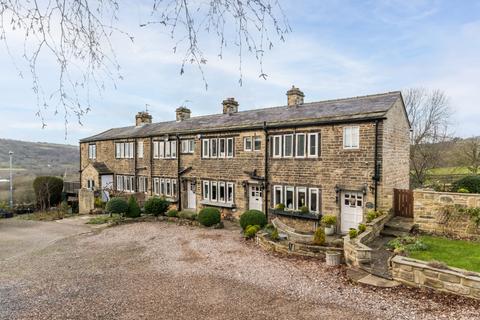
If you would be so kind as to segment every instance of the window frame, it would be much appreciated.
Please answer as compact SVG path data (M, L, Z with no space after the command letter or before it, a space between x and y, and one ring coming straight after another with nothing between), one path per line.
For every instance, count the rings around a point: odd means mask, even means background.
M285 201L284 206L285 204L285 210L290 211L294 211L295 209L296 200L295 197L295 187L291 186L285 186L284 189L285 194L284 197ZM287 198L288 200L287 194L290 190L292 193L292 209L288 208L287 203Z
M137 157L141 159L145 158L144 157L144 141L140 140L141 141L137 141Z
M310 212L317 213L317 214L320 213L320 207L319 209L320 201L320 192L319 188L308 188L308 207ZM316 206L317 210L315 211L312 210L312 205L311 207L312 201L312 194L315 193L316 195Z
M170 197L171 195L171 179L167 179L169 178L165 179L165 195Z
M209 201L210 199L210 181L206 180L205 180L203 181L202 182L202 196L203 200L205 200Z
M177 195L177 180L175 179L171 179L171 191L172 197L176 197Z
M202 158L208 159L209 157L210 159L210 139L202 139Z
M233 204L234 202L235 196L235 192L234 183L232 182L227 182L226 185L226 203L230 203ZM229 194L229 190L231 187L231 198L230 200Z
M279 204L283 204L283 186L281 185L274 185L273 188L273 202L274 208ZM277 193L275 193L279 190L280 190L280 201L278 201L279 199L277 199Z
M360 127L358 126L347 126L343 128L343 149L349 150L353 150L361 148L360 147ZM349 136L350 143L348 146L347 142L347 138Z
M317 158L319 155L319 133L309 133L307 139L307 154L309 158ZM315 137L315 153L311 153L311 145L312 147L311 141L311 137Z
M303 206L308 206L308 188L306 187L296 187L296 195L295 210L298 210ZM304 193L305 195L305 203L302 205L301 206L298 202L300 199L300 193Z
M212 138L214 139L210 139L210 158L217 158L218 156L218 139L216 138Z
M244 151L249 152L253 151L252 150L252 138L251 136L246 136L248 137L244 137L243 141L244 143ZM249 141L250 146L248 149L247 145L247 142Z
M153 151L153 158L155 159L159 159L159 141L153 141L153 147L152 145Z
M229 158L233 158L234 156L234 148L235 150L234 138L227 138L226 141L226 157ZM231 142L231 150L229 150L229 142Z
M159 189L160 193L159 194L161 195L165 195L165 180L164 178L160 178L160 191Z
M298 158L306 158L307 152L307 135L304 133L299 133L295 134L295 157ZM303 155L299 155L298 152L300 150L299 145L299 136L302 136L303 138Z
M159 141L158 144L158 158L161 159L165 158L165 141Z
M262 141L262 137L260 136L255 136L254 135L252 144L253 148L254 149L252 150L256 152L261 151ZM257 142L259 142L258 150L257 148Z
M218 182L216 181L211 181L210 184L211 185L210 201L214 202L218 202ZM214 186L215 188L215 193L214 190ZM215 195L215 200L214 198Z
M294 134L285 134L283 137L283 157L286 158L292 158L294 155ZM291 137L291 141L290 145L291 147L291 151L290 155L287 155L286 149L287 145L287 137Z
M96 158L96 144L89 144L88 147L88 158L92 160L95 160Z
M171 142L170 140L170 154L171 154L170 158L175 159L177 156L177 142L176 140L172 140Z
M280 158L282 157L283 145L283 139L281 135L276 135L272 137L272 142L273 140L272 146L273 158ZM278 139L279 144L278 145L278 149L276 146L275 141ZM278 151L278 155L277 153L276 151Z
M165 148L164 158L171 158L171 143L170 141L166 141L164 142Z
M226 156L226 139L224 138L219 138L218 141L218 157L221 158L225 158ZM222 142L223 144L223 153L222 150Z
M226 183L224 181L220 181L219 183L218 181L218 202L226 202ZM221 191L223 187L223 201L221 198Z

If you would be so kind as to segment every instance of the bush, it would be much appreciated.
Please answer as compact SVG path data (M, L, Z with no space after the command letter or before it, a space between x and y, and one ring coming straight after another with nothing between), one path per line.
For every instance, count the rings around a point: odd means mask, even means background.
M456 191L459 193L470 193L470 191L466 188L461 188Z
M128 212L129 206L127 202L122 198L120 198L114 197L109 200L106 206L106 210L111 213L123 214Z
M280 210L284 210L285 208L285 204L281 203L277 204L275 207L275 209Z
M164 215L166 211L167 211L169 206L169 202L164 198L153 197L153 198L148 199L145 203L144 207L145 211L146 214L150 214L155 216Z
M105 209L106 203L102 201L103 200L99 197L96 197L94 201L94 207L96 208Z
M470 176L467 176L457 181L452 185L452 189L455 190L465 189L472 193L480 193L480 175L474 175Z
M220 211L218 209L214 208L206 207L208 208L203 208L199 213L197 217L197 219L200 223L201 224L207 227L213 226L214 225L220 223L221 219Z
M428 247L422 240L415 237L409 236L403 236L405 237L400 237L392 240L387 243L387 247L394 250L395 253L400 253L416 251L424 251L428 249Z
M174 209L169 210L166 214L169 217L178 217L178 211Z
M299 210L301 214L308 214L310 212L308 207L306 206L301 206Z
M353 239L357 237L358 236L358 232L357 230L352 228L353 229L350 229L348 234L349 234L350 239Z
M314 234L313 244L318 245L323 245L325 242L325 234L324 229L319 227L320 228L317 228Z
M360 234L366 231L366 225L364 224L359 224L358 227L358 233Z
M366 220L368 224L369 223L375 219L377 218L377 212L373 211L369 211L366 216Z
M242 229L246 230L247 226L258 225L262 228L267 224L267 220L265 215L263 212L256 210L249 210L245 212L240 216L240 224L242 228Z
M178 217L184 219L192 220L196 220L197 214L195 212L191 211L181 211L179 212L178 213Z
M331 226L335 225L337 221L337 217L335 215L329 214L325 214L327 215L322 216L321 221L321 223L325 225L326 226Z
M37 202L37 206L41 209L44 210L53 206L57 206L62 200L63 181L61 178L50 176L40 176L35 178L33 182L33 186Z
M279 235L278 230L279 229L275 228L270 235L271 240L276 241L280 240L279 239Z
M126 215L126 216L132 218L136 218L141 216L141 210L139 206L135 197L134 196L130 196L128 203L128 209Z
M244 236L245 234L245 238L249 239L253 238L256 234L261 228L259 225L250 225L245 229Z

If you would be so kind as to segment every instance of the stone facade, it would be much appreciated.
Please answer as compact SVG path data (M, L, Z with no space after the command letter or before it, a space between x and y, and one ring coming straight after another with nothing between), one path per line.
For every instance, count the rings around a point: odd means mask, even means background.
M474 194L438 192L427 190L414 190L414 223L419 226L420 231L442 235L446 235L461 238L480 238L480 229L471 219L468 213L458 211L459 208L471 208L480 207L480 194Z
M464 270L450 267L447 269L440 269L429 266L428 263L418 260L395 255L390 261L392 274L394 279L407 285L418 287L424 287L449 293L468 297L476 299L480 299L480 273L471 272Z
M375 201L375 177L377 159L378 181L377 185L378 209L391 209L391 195L393 188L408 188L408 139L409 128L400 98L385 117L374 120L356 120L348 117L341 121L330 122L325 121L310 125L302 124L261 128L253 127L222 129L191 133L186 132L147 136L143 137L82 140L80 146L82 187L86 187L86 180L92 178L99 179L94 170L89 169L89 165L94 162L102 162L116 175L142 176L148 178L147 197L153 195L153 178L177 179L177 195L172 201L182 208L187 208L187 183L194 186L196 209L208 206L215 206L221 209L223 217L237 217L250 207L249 200L250 186L258 186L263 200L263 210L273 207L273 187L277 185L285 186L315 188L319 188L319 214L336 214L338 218L337 231L341 223L341 214L340 194L342 190L353 190L364 193L364 212L373 209ZM300 133L319 133L319 153L317 158L274 158L272 152L272 137L276 135L293 134ZM203 201L202 192L202 184L203 180L230 182L234 184L234 197L233 206ZM234 138L234 157L207 159L202 157L202 138ZM177 159L154 159L152 151L154 141L172 141L177 140ZM346 126L354 126L359 128L359 149L344 149L343 144L343 133ZM135 142L134 159L116 159L115 154L115 146L116 142ZM261 148L256 151L244 151L244 137L256 137L260 140ZM194 139L195 145L193 153L181 153L181 140ZM96 144L96 159L88 159L88 144ZM143 143L144 158L136 157L139 141ZM227 108L226 117L231 116L230 112L237 113L238 102L233 108ZM176 120L179 125L196 118ZM310 107L302 101L296 100L302 103L302 108ZM309 229L313 229L314 223L309 221ZM299 106L291 105L288 109L295 109ZM393 170L393 158L397 161ZM227 99L228 104L234 100ZM393 156L388 152L395 152Z

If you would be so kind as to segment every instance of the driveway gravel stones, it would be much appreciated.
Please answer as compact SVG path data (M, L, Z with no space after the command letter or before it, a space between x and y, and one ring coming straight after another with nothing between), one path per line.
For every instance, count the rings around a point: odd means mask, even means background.
M165 222L142 222L117 226L96 232L71 236L24 255L0 261L0 319L249 319L479 319L480 302L462 298L402 287L387 289L372 288L349 283L343 267L331 268L316 260L284 257L263 251L252 242L244 241L238 228L227 224L227 228L219 230L177 225Z

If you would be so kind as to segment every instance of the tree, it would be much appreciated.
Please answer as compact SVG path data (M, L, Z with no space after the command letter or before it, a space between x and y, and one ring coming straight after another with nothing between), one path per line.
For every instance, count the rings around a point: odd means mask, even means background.
M403 95L408 116L412 127L411 140L411 157L410 157L412 181L415 186L423 186L427 180L429 170L436 167L439 163L444 146L444 142L450 140L449 123L451 112L449 100L445 93L440 90L429 90L422 88L412 88L404 91Z
M61 202L63 186L63 181L61 178L50 176L40 176L35 178L33 182L33 186L35 194L37 201L37 205L39 209L44 210L57 205Z
M90 94L103 91L108 83L113 83L122 78L112 42L112 36L119 34L134 42L134 35L120 29L118 14L120 6L128 6L114 0L76 0L28 1L2 0L0 4L0 39L4 42L6 52L11 56L16 66L16 57L10 49L8 40L19 35L24 39L24 49L21 56L27 66L32 78L32 87L37 99L37 115L41 120L43 127L46 126L44 115L47 111L63 112L66 132L69 117L73 114L81 125L81 119L90 109ZM245 52L250 52L260 63L260 77L267 79L263 67L264 51L272 48L273 44L272 36L277 36L283 41L290 28L278 0L222 0L206 1L184 0L151 0L151 9L149 20L139 25L144 28L159 26L161 31L166 31L174 42L173 51L183 56L180 61L180 74L184 73L187 63L196 66L202 75L206 89L208 83L202 70L208 61L203 48L209 44L201 45L202 35L213 34L218 41L220 59L223 55L223 50L232 44L237 47L239 59L240 84L242 84L242 58ZM39 59L53 57L59 69L47 71L58 75L58 83L52 92L45 92L38 66ZM21 77L24 73L18 68Z
M474 174L478 174L480 169L480 137L472 137L472 138L464 140L462 144L461 149L462 154L460 155L463 161L467 166L470 172Z

